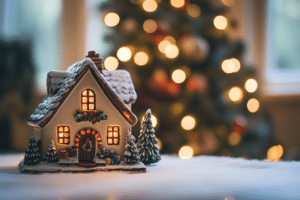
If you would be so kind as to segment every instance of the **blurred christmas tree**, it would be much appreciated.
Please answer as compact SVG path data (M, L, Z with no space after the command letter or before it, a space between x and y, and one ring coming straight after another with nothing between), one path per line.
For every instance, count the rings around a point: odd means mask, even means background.
M244 65L241 61L244 45L243 41L231 39L230 34L238 29L238 24L232 19L226 18L226 14L230 8L227 0L126 0L122 1L110 0L100 5L103 22L107 25L110 31L103 39L111 45L111 50L104 62L106 69L113 70L117 68L126 69L131 73L138 95L138 100L133 106L133 110L141 120L146 109L150 107L153 111L152 120L156 130L156 134L162 145L161 153L176 153L184 144L192 147L195 155L204 154L242 156L253 158L265 158L268 148L272 145L271 130L271 123L262 110L256 97L257 84L254 69ZM139 132L139 124L133 128L133 133L136 137Z

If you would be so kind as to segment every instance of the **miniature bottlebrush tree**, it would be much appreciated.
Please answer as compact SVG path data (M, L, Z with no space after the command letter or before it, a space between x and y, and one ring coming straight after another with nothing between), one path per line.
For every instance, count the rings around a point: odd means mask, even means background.
M125 150L124 154L123 159L126 164L135 164L139 162L140 160L139 156L139 152L136 146L135 141L135 137L128 131L126 139L126 143Z
M58 158L56 152L56 146L55 148L53 140L51 140L48 146L46 157L47 162L54 162L58 161Z
M39 148L37 144L37 142L34 136L32 136L29 141L25 154L24 161L25 164L32 165L38 164L40 161L40 152Z
M159 153L159 148L157 144L158 143L155 135L155 131L152 124L151 117L151 109L148 109L144 116L143 121L141 125L140 136L139 134L138 139L137 148L138 148L141 161L145 164L149 164L158 162L161 159Z

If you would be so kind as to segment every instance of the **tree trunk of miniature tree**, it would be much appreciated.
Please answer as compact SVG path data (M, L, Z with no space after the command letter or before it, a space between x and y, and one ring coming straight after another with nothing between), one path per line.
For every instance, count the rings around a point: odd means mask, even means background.
M123 159L126 164L135 164L139 162L140 160L139 156L139 152L134 141L135 141L135 137L128 131L126 139L126 143L125 150L124 154Z
M151 117L151 109L148 109L144 116L143 122L142 122L141 126L140 135L138 136L138 140L137 147L139 151L140 159L144 164L149 164L158 162L161 159L159 153L159 148L157 144L158 143L155 135L155 131L152 124Z
M34 136L32 136L29 141L25 154L24 161L24 163L30 165L34 165L40 163L40 153L39 148L37 144L37 142Z
M46 157L47 162L54 162L58 161L58 158L56 152L56 147L54 146L54 142L51 140L48 146Z

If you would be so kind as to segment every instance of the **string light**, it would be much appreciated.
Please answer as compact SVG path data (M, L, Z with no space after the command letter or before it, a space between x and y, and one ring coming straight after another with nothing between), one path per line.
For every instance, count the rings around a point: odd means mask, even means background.
M128 61L131 57L132 55L132 54L131 50L127 47L121 47L117 52L117 56L119 59L120 60L124 62Z
M242 90L238 87L234 87L230 89L229 93L229 97L232 101L236 102L241 100L243 96Z
M200 7L195 4L190 4L187 8L187 12L189 16L190 14L190 16L195 18L200 16L201 12L201 11Z
M260 105L258 100L254 98L250 99L247 103L247 109L250 111L248 112L254 113L258 111Z
M157 27L157 25L155 21L151 19L146 20L143 24L143 29L148 33L152 33L156 31Z
M228 74L232 73L233 72L235 67L234 66L234 62L230 60L227 59L223 61L221 67L224 72Z
M185 81L186 77L186 75L184 71L180 69L176 69L178 70L173 71L172 76L172 80L176 83L181 83Z
M214 20L214 26L218 29L222 30L226 28L228 23L226 18L224 16L218 15L220 16L216 16Z
M193 149L189 146L184 146L179 150L179 154L178 152L180 158L183 159L188 159L192 158L192 157L194 153Z
M173 44L169 45L165 48L165 53L166 57L171 59L176 58L179 54L179 50L177 46Z
M142 66L146 65L149 59L147 54L144 52L140 52L136 53L134 57L134 61L138 66Z
M120 19L119 15L115 13L111 12L107 14L104 19L105 24L110 27L114 27L115 26L119 23Z
M156 10L158 6L156 1L154 0L145 0L142 5L143 9L147 12L154 12Z
M258 86L258 84L256 80L254 79L248 79L245 83L245 89L250 93L252 93L256 91Z
M190 116L186 116L182 119L181 124L182 128L186 130L191 130L195 127L196 123L196 121L194 117Z
M176 8L180 8L184 6L185 2L185 0L170 0L171 5Z
M230 60L234 63L234 68L233 72L238 72L240 69L241 65L239 60L235 58L231 58Z
M269 149L267 153L267 159L270 161L278 161L282 156L284 151L282 146L280 145L276 145L278 146L274 146Z
M116 60L118 59L112 56L109 57L107 57L104 62L104 65L107 70L112 71L116 69L117 69L117 68L119 64L118 60Z
M158 44L158 48L160 52L165 53L166 48L168 45L172 45L171 44L168 40L164 40L162 41Z

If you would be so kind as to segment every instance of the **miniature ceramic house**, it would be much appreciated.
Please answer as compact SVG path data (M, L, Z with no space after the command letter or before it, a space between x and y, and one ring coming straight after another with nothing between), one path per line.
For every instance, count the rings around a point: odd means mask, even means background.
M102 69L102 59L93 52L89 52L88 58L73 65L65 72L49 72L47 78L47 95L28 120L29 125L34 127L34 135L36 139L40 141L41 157L46 154L48 144L52 140L54 141L57 151L64 150L68 148L74 149L79 162L92 162L96 155L99 147L102 147L109 151L114 150L114 152L122 158L125 148L125 142L128 131L131 131L131 127L136 124L137 120L136 116L131 112L131 104L135 102L137 96L129 73L124 70L107 71Z

